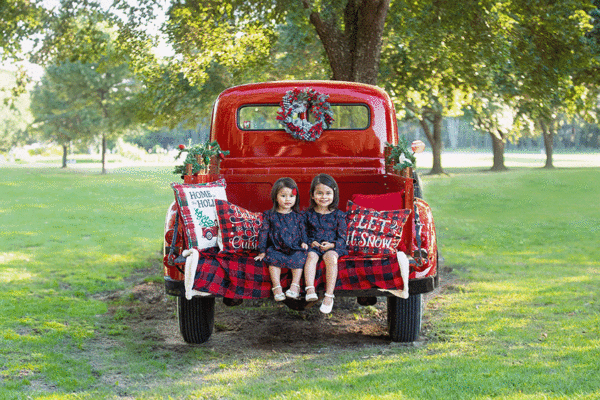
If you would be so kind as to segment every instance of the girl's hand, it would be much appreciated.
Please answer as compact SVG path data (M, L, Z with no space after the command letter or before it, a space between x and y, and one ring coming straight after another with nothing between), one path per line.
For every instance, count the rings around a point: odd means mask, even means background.
M301 245L302 249L306 250L308 249L308 245L306 243L302 243Z
M265 253L261 253L259 254L255 257L254 258L255 261L259 261L263 260L266 254Z
M326 251L334 248L336 246L332 243L328 242L325 241L320 244L320 248L322 251Z
M321 245L321 244L315 241L314 240L311 244L311 247L319 247L320 249Z

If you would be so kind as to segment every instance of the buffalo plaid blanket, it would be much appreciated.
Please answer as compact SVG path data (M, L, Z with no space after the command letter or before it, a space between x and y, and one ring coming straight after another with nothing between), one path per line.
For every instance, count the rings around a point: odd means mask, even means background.
M219 254L217 249L213 248L199 252L199 259L193 286L194 290L228 298L239 299L258 299L272 297L271 284L267 264L261 261L255 261L253 256ZM373 258L345 256L339 259L338 266L338 277L335 290L362 290L375 288L387 290L403 290L403 281L401 277L399 263L395 256L390 256L383 258ZM317 291L325 289L324 263L320 263L317 269L315 284ZM285 290L291 284L291 274L289 270L283 269L281 283Z

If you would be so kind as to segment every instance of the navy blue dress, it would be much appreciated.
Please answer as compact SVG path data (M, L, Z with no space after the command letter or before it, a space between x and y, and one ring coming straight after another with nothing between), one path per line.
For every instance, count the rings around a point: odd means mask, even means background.
M302 214L295 212L284 214L271 210L263 212L263 223L259 232L258 243L258 251L266 254L264 260L270 266L274 266L282 268L299 269L303 269L307 256L307 251L301 247L302 243L307 243L306 231L304 217Z
M321 242L325 241L335 244L334 249L340 257L348 254L346 243L347 230L346 213L338 209L333 210L330 214L320 214L313 209L309 209L304 212L306 224L306 228L308 240L309 250L315 252L321 256L324 254L320 249L311 247L313 241Z

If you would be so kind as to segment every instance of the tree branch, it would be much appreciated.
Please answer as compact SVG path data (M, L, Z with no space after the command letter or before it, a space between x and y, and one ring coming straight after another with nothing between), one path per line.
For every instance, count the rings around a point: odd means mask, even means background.
M334 80L351 80L346 67L351 64L347 43L345 36L337 26L335 20L333 19L327 21L322 19L320 14L316 11L312 11L309 16L309 20L314 27L320 39L327 54L332 71ZM310 9L312 4L307 0L303 0L303 5L305 9Z

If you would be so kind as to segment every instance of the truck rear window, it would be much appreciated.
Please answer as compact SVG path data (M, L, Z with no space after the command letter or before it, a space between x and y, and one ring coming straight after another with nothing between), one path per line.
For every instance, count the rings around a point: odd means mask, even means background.
M246 105L239 108L237 122L239 128L243 130L283 130L283 128L276 118L280 106L273 104L266 105L262 104L259 105ZM366 104L332 104L331 108L333 112L334 121L332 125L329 129L342 130L362 130L368 128L370 124L370 110ZM314 121L314 117L309 112L308 121Z

